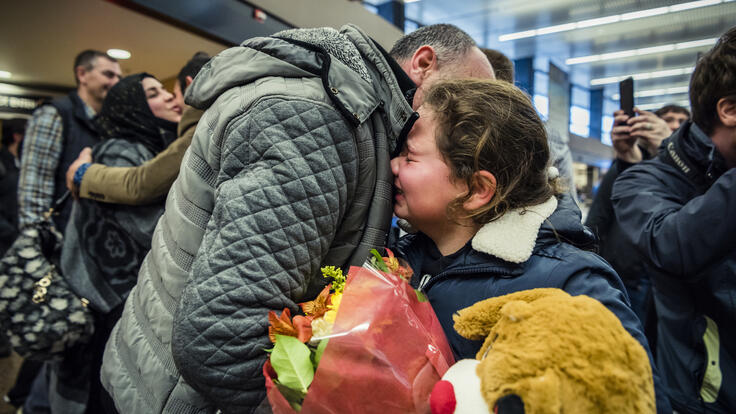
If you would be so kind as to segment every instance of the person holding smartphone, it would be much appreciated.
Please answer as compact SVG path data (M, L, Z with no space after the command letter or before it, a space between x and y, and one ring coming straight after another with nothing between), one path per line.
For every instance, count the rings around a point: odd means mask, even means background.
M612 142L616 160L621 160L630 165L655 156L660 143L673 132L665 121L658 117L655 113L634 108L635 116L630 117L621 109L614 112L614 126L611 133Z
M586 219L585 224L597 235L599 242L599 254L611 264L623 281L631 301L632 308L640 319L644 328L648 340L653 348L656 341L656 320L653 307L650 281L644 270L642 260L634 246L627 242L616 222L611 197L613 183L620 174L633 165L656 156L658 147L672 132L665 121L652 112L633 108L634 116L628 116L623 108L614 112L614 124L611 135L615 158L608 171L602 179Z

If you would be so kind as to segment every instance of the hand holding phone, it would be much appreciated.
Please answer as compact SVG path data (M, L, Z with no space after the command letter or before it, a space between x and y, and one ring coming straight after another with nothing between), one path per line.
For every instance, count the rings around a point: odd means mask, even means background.
M634 78L630 77L625 79L619 83L620 97L620 107L624 112L624 113L630 117L634 117L634 90L633 79Z

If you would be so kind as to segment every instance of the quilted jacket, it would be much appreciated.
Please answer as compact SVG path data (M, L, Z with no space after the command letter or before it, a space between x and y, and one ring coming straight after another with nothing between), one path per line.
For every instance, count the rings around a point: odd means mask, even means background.
M324 264L342 265L363 263L369 249L383 242L391 218L391 179L389 156L417 117L404 96L412 83L375 43L357 27L349 25L340 29L307 29L284 31L271 37L251 39L214 57L201 71L187 91L187 103L205 110L166 202L166 209L154 232L151 249L140 270L139 277L107 345L101 377L120 413L167 413L252 412L265 396L262 366L267 345L267 311L297 308L297 303L316 296L323 284L318 268Z

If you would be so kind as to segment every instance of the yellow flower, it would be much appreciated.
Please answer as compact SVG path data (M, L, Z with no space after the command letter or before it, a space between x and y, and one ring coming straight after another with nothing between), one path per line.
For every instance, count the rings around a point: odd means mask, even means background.
M324 319L331 324L334 324L337 312L340 305L341 300L342 296L342 293L334 293L330 298L330 303L327 307L329 310L324 314Z
M324 278L329 278L333 279L332 286L335 292L342 293L343 291L346 280L346 278L343 274L341 269L334 266L326 266L321 268L322 273Z

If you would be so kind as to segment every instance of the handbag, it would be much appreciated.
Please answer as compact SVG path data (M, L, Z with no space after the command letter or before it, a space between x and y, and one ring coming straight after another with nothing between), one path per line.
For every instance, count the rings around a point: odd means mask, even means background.
M64 351L75 345L88 342L94 331L94 318L86 299L78 297L70 288L60 271L58 266L61 252L62 236L54 226L51 218L69 196L68 191L45 213L42 221L24 228L0 261L0 327L9 339L12 347L22 358L41 360L61 359Z

